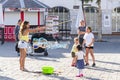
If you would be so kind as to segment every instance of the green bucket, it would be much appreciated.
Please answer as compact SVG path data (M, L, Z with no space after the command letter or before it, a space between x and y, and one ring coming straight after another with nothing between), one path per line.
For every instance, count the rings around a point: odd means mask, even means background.
M46 66L42 67L42 73L45 74L53 74L54 70L54 68L50 66Z

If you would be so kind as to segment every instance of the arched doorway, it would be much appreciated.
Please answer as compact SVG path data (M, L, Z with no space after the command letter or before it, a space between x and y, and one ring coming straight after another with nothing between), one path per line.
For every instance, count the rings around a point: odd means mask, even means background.
M69 9L66 8L61 6L58 6L48 9L48 15L54 15L59 16L59 21L60 25L59 26L59 30L62 36L63 37L68 37L70 33L71 29L70 24L71 23L70 18L70 13ZM65 36L64 35L65 33Z
M98 31L98 27L97 29L98 25L97 23L98 17L98 8L93 6L86 6L84 9L86 20L86 24L87 26L91 26L93 31L95 32Z
M112 16L112 32L120 32L120 7L117 7L113 9Z

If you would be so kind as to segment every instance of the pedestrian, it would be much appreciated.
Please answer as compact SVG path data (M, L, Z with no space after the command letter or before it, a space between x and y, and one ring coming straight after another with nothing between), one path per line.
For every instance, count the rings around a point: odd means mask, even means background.
M79 70L77 75L75 76L78 77L83 77L83 73L84 65L84 52L82 50L82 46L80 45L77 46L77 50L78 52L76 54L75 58L75 62L73 63L75 63L78 70Z
M26 51L28 46L29 38L29 33L31 33L45 30L45 27L39 27L34 29L30 29L30 25L28 21L24 21L22 25L21 24L21 29L19 33L19 41L18 46L20 49L20 70L25 71L23 70L27 70L25 69L25 65Z
M82 44L85 44L86 52L86 66L90 65L89 64L88 59L89 52L91 56L93 61L92 67L96 66L95 65L95 60L93 48L94 48L94 33L93 35L91 27L87 27L86 30L86 32L83 38L84 38L84 43Z
M85 33L86 28L84 20L83 19L80 23L80 26L78 28L78 32L79 42L81 46L83 43L83 37Z
M15 32L14 30L15 34L15 38L16 42L15 49L18 54L18 56L20 56L19 51L18 44L19 38L18 38L20 27L20 26L22 22L21 18L20 20L19 18L17 25L15 27Z
M77 51L77 47L79 44L79 40L76 36L74 39L74 43L72 47L71 54L71 55L73 59L72 58L72 62L71 66L75 66L74 62L75 60L75 54Z

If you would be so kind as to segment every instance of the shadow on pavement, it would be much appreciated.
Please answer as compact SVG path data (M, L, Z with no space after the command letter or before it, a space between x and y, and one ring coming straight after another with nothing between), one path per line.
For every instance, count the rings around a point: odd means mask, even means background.
M93 78L89 77L85 77L85 79L92 80L100 80L102 79Z
M49 61L60 62L55 59L51 58L48 56L49 57L37 56L31 56L33 57L29 56L29 58L40 60L47 61Z
M96 70L106 72L112 73L116 72L120 72L120 70L109 69L100 67L95 66L97 67L92 68L94 67L85 67L88 69Z
M27 71L23 71L25 72L38 74L42 74L42 71L35 71L25 70Z
M38 56L28 56L29 58L41 60L48 61L53 61L58 62L57 59L63 58L67 58L65 54L67 54L71 55L70 54L70 49L50 49L52 50L48 50L48 56L46 56L46 57L42 55ZM68 52L69 52L69 53L68 53Z
M118 65L119 67L120 63L110 62L106 61L94 60L97 62L110 64L114 65Z
M57 80L55 79L62 80L70 80L72 79L68 79L68 78L57 75L53 75L55 74L51 75L44 75L47 77L55 78L52 80Z
M50 75L51 74L46 74L46 75L41 72L43 71L28 71L30 70L24 72L32 73L36 74L40 76L43 75L47 77L50 77L55 79L64 80L71 80L64 77L58 75L61 73L56 73L56 72Z
M0 76L0 80L16 80L14 79L3 76Z

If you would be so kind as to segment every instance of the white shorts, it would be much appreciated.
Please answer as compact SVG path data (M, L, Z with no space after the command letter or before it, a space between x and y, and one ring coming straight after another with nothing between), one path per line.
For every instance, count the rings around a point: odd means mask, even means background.
M18 44L18 48L28 48L28 43L25 41L19 41Z

